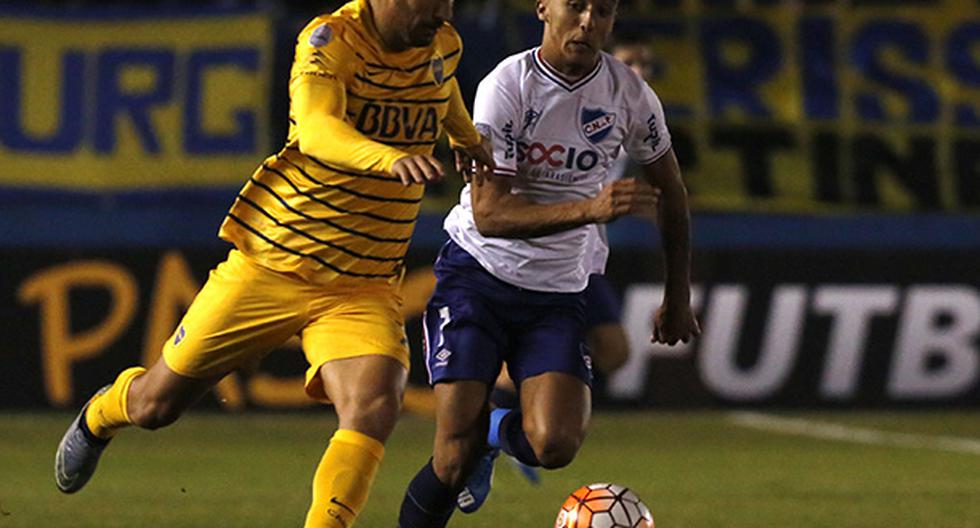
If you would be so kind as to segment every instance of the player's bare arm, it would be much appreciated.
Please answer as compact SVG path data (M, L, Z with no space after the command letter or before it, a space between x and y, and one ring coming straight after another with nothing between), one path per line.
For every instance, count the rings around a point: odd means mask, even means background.
M479 144L468 147L455 146L455 165L457 170L462 176L465 182L472 183L479 187L492 177L495 166L492 153L492 143L489 138L482 136Z
M609 223L622 216L654 210L659 202L660 190L641 179L627 178L612 182L603 188L599 195L590 201L586 205L590 207L596 223Z
M428 183L442 179L445 173L441 163L434 156L426 154L413 155L396 148L372 140L342 119L347 105L344 85L338 78L300 81L292 90L293 103L298 127L300 151L307 155L324 161L330 164L351 169L389 173L399 178L404 185Z
M520 195L511 193L511 182L509 178L498 177L482 187L473 187L471 191L474 219L479 230L485 236L508 238L525 238L543 236L564 231L592 223L608 223L624 215L633 213L656 206L658 198L657 191L648 183L633 179L617 181L605 187L596 197L549 204L536 203Z
M700 329L690 305L690 222L686 188L682 180L676 157L671 149L654 162L644 166L644 174L648 182L661 191L658 214L665 257L665 291L663 303L654 316L653 333L651 341L671 345L681 342L686 342L700 334Z

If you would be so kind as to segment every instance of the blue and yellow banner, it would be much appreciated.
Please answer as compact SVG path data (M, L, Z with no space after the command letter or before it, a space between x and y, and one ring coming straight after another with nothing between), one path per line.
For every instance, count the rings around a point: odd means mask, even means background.
M0 187L82 190L113 190L227 186L242 183L269 151L269 94L272 75L273 25L268 14L233 12L160 13L140 11L130 15L85 13L76 17L52 14L1 13L0 20L0 157Z
M686 1L676 10L660 10L622 20L615 32L634 31L648 35L656 57L652 84L663 100L694 205L698 209L796 212L953 210L980 211L980 11L977 2L942 0L917 7L911 1L887 8L854 7L840 1L824 7L807 7L800 1L767 6L738 2L739 9L711 9L706 2Z
M891 7L862 7L839 1L811 7L805 2L730 2L726 9L709 0L682 0L675 2L635 2L641 11L620 15L613 37L630 31L647 36L655 56L653 85L665 104L672 133L695 209L748 212L980 211L980 9L974 0L936 0L927 4L897 2ZM198 187L237 187L271 149L268 106L287 94L271 94L274 23L262 13L159 15L139 10L131 16L0 15L0 188L124 191ZM502 34L517 47L539 44L541 22L523 12L515 25L502 23L492 31L462 33L468 50L497 49ZM487 73L477 59L463 75L477 80ZM431 194L425 210L442 212L447 205ZM451 191L443 201L456 199Z

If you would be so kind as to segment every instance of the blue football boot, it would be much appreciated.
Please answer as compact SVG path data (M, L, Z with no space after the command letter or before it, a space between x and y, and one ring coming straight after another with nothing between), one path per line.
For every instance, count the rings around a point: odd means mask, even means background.
M101 439L96 437L89 431L85 422L85 414L89 405L87 402L78 415L69 427L58 446L55 463L55 478L58 489L65 493L73 493L81 489L88 481L94 473L101 454L109 442L109 439ZM108 391L111 385L107 385L96 393L95 397Z
M485 502L491 491L495 460L500 454L500 448L489 448L478 462L476 467L457 497L457 505L462 512L468 514L477 511Z
M540 484L541 480L540 472L538 468L527 465L520 461L516 458L508 455L507 459L508 459L512 467L516 469L531 485L536 486Z
M499 438L501 420L513 410L509 409L498 408L492 410L490 416L490 424L487 441L489 447L487 451L478 462L476 467L457 498L457 505L462 513L472 513L478 510L486 500L491 490L495 459L500 455L500 445Z

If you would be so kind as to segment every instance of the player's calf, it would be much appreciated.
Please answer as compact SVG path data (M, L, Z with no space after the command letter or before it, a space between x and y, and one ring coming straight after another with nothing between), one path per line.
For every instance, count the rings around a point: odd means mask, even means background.
M171 402L161 401L142 402L139 406L134 407L130 412L131 419L135 425L143 429L152 430L156 430L172 424L180 417L184 409Z

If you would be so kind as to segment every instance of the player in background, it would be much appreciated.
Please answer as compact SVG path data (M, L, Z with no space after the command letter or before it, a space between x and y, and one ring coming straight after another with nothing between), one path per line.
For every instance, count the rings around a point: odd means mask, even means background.
M654 54L646 35L636 32L618 32L611 37L613 41L609 49L609 53L629 67L640 76L643 80L652 85L654 78ZM638 176L639 168L624 150L617 157L610 170L610 175L614 180L629 176ZM656 211L640 215L656 221Z
M629 67L648 83L654 82L654 73L655 57L650 42L646 34L639 32L631 32L623 31L613 35L609 53Z
M541 46L507 58L481 82L473 109L477 127L493 139L497 175L489 185L465 187L444 225L450 237L435 263L437 285L425 316L427 366L437 401L434 455L409 484L399 517L399 528L444 527L459 501L466 511L475 511L487 497L494 454L498 448L528 465L555 469L569 464L583 441L591 407L589 359L583 348L583 295L590 274L603 272L608 251L603 223L652 206L657 200L650 186L661 191L658 209L666 266L664 301L653 317L652 341L672 345L689 340L701 332L690 306L689 214L686 194L659 100L650 87L627 66L601 51L615 20L616 0L537 0L536 13L545 26ZM488 409L487 395L504 361L521 394L520 410ZM608 169L622 147L643 167L644 179L609 180Z
M306 527L349 528L362 510L399 412L409 364L398 290L404 260L426 182L440 180L446 171L431 151L444 130L457 150L457 168L475 168L472 178L477 186L491 173L493 158L466 110L454 77L462 50L460 38L450 24L452 0L354 0L332 14L316 18L299 34L290 80L290 127L285 148L264 161L240 192L221 227L219 236L235 245L224 262L215 268L164 348L161 359L148 370L138 366L126 370L89 400L63 437L56 455L56 483L61 491L72 494L82 488L94 472L100 454L117 432L130 425L153 430L170 424L227 374L260 358L298 332L310 367L305 375L308 396L334 404L340 423L315 471Z

